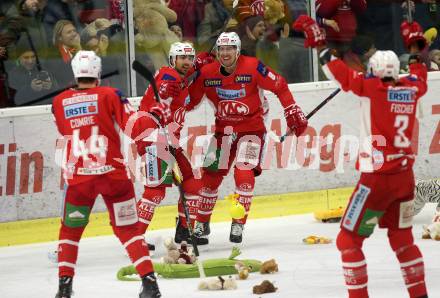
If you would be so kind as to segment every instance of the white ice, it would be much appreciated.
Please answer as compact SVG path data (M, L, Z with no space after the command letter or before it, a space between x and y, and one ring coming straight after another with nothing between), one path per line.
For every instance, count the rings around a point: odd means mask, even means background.
M309 235L317 235L329 237L334 239L338 231L338 224L324 224L316 222L311 214L248 221L246 226L241 258L250 258L264 261L273 258L278 262L280 271L271 275L251 274L248 280L238 282L238 289L233 291L197 291L198 279L169 279L159 278L159 285L164 298L228 297L260 297L252 293L252 287L265 279L273 281L278 289L276 293L263 295L263 297L292 297L299 298L326 297L346 297L339 254L334 244L324 245L304 245L301 240ZM114 236L86 238L81 241L77 269L73 285L76 298L91 297L122 298L137 297L141 282L124 282L116 280L116 273L118 269L130 263L122 247ZM56 249L56 242L0 248L0 298L29 297L54 297L57 289L57 267L48 260L47 252ZM389 247L385 231L377 229L372 237L365 242L364 250L368 264L370 296L375 298L408 297L395 256ZM440 269L439 252L440 242L420 239L423 224L429 223L435 207L428 205L415 219L414 233L416 241L424 256L429 297L440 297ZM230 223L213 224L209 246L200 250L203 259L229 256L231 245L228 240ZM173 235L173 229L148 232L147 239L159 242L165 238ZM153 258L156 262L164 250L159 249Z

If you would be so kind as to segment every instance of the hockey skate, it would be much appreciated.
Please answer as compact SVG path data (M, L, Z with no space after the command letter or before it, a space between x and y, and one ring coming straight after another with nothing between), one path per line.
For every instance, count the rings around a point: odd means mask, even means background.
M155 245L151 243L147 243L149 251L152 252L150 251L155 251Z
M210 226L209 222L202 222L196 221L195 224L194 231L194 235L199 238L208 238L208 236L210 233Z
M159 289L156 278L153 272L141 278L143 279L142 280L142 286L141 291L139 295L139 298L158 298L162 296L159 290Z
M63 276L59 278L59 287L58 292L55 297L56 298L71 298L73 292L72 291L72 285L73 277L69 276Z
M235 222L232 222L231 226L230 237L230 242L237 243L241 243L242 241L242 235L244 228L244 224L239 223Z
M181 223L180 219L177 219L177 223L174 241L177 243L181 243L182 241L186 241L187 243L191 245L192 244L192 240L189 234L188 228L185 228ZM194 236L197 245L207 245L209 242L208 238L200 238L195 235Z

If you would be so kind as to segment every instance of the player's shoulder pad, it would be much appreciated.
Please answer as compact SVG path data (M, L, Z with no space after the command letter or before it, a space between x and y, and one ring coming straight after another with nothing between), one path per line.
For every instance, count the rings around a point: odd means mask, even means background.
M117 88L112 88L114 93L119 99L121 102L125 104L125 103L129 103L129 101L127 97L123 94L122 90L121 90Z
M260 61L258 60L257 66L256 70L264 77L266 77L269 71L265 64L264 64Z

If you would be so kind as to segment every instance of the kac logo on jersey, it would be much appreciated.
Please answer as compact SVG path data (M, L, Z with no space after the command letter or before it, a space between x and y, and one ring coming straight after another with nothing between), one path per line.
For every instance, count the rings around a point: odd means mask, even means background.
M222 117L233 115L245 115L249 114L249 107L245 104L241 102L235 101L220 101L218 105L218 115Z
M387 100L391 102L404 103L412 103L415 101L414 98L414 92L415 91L406 89L407 90L399 90L392 89L388 90L388 96Z
M207 87L217 87L222 85L222 80L220 79L205 79L204 82L204 86Z
M245 89L233 90L228 89L216 88L216 92L219 98L221 99L228 100L232 100L242 98L246 96L246 92Z
M89 115L93 115L98 113L98 104L95 100L95 102L86 102L65 106L64 109L65 118L67 119L75 117Z
M242 75L237 75L235 78L235 83L250 83L252 80L252 75L249 75L246 74Z

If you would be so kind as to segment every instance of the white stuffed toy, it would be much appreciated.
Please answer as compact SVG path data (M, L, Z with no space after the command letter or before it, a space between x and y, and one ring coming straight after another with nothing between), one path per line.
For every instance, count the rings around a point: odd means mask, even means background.
M233 290L237 289L237 285L235 280L230 276L227 278L223 278L221 275L217 277L201 281L199 285L199 290Z
M422 236L423 239L432 239L438 241L440 241L440 212L438 211L437 211L433 219L431 224L427 225L423 225L423 231L424 229Z

